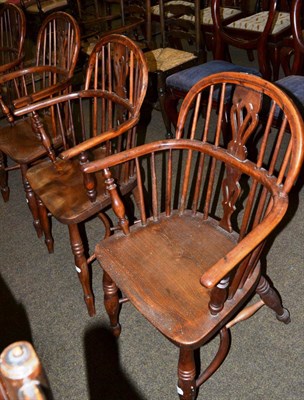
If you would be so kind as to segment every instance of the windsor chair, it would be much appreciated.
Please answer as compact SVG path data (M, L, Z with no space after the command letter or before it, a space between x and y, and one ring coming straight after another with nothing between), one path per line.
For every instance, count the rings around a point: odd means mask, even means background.
M31 164L48 155L45 149L42 145L39 131L30 115L19 118L14 115L14 110L36 101L53 96L66 90L70 87L80 48L80 34L78 25L72 16L63 12L58 12L52 14L45 19L39 31L37 41L35 65L0 76L0 86L1 90L0 103L1 108L8 121L7 125L0 128L0 187L2 196L5 202L9 200L8 172L14 169L20 169L27 200L34 222L34 226L40 238L42 234L35 198L26 178L26 171ZM43 118L50 129L52 123L52 117L46 113ZM9 104L4 94L6 88L10 89ZM7 165L7 156L13 161L13 165ZM55 146L60 146L62 142L58 141Z
M189 92L181 106L175 139L154 142L81 166L89 180L97 173L102 173L118 221L116 233L97 244L95 252L103 271L104 300L113 334L118 337L122 331L119 322L119 311L122 304L128 301L163 335L179 348L177 392L181 400L195 400L199 386L213 374L224 360L230 348L230 331L233 325L250 317L264 304L273 310L278 320L287 324L290 320L289 313L282 305L279 297L261 266L261 259L265 243L283 217L288 207L288 195L299 173L303 160L304 125L300 114L289 97L277 87L261 78L239 73L228 72L213 75L198 82ZM131 226L125 214L124 200L119 194L119 185L113 175L113 169L127 162L130 166L129 175L137 179L139 198L139 220ZM232 103L230 119L232 135L227 143L221 135L221 116L210 113L213 91L225 92L228 87ZM207 369L197 374L194 352L216 335L220 336L219 350ZM275 131L270 129L276 107L281 108L284 115L281 127ZM202 104L202 96L209 99L205 124L201 125L198 117ZM265 104L269 104L268 123L261 125L259 118ZM256 152L249 151L252 137L258 135L260 139ZM247 302L256 293L261 298L247 307ZM182 138L188 131L186 123L190 117L189 139ZM219 114L223 112L223 93L220 110ZM285 132L288 124L290 133Z
M49 158L27 170L26 178L37 198L40 220L45 236L45 241L50 252L54 245L48 212L62 224L68 225L70 241L77 273L84 292L84 299L90 316L95 314L94 297L91 286L89 264L95 259L95 255L88 256L79 224L97 215L106 226L106 236L110 234L110 226L104 211L110 204L110 198L105 189L102 177L97 175L97 181L86 180L80 170L80 166L93 159L106 157L110 154L132 148L136 143L136 126L139 120L140 108L146 94L148 75L146 63L142 52L132 40L122 35L112 34L100 39L93 50L88 61L87 72L83 90L36 103L15 112L19 115L30 113L35 120ZM61 139L64 149L56 158L56 152L50 141L45 128L40 122L39 113L50 109L55 129L54 136ZM136 180L128 175L128 167L122 166L115 175L121 183L122 194L127 195L133 193L136 197Z

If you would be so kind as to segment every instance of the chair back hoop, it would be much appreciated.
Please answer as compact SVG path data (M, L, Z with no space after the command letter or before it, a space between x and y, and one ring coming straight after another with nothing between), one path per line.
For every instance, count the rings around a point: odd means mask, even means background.
M19 65L24 55L23 53L26 30L26 19L24 13L21 8L14 4L10 3L6 3L0 6L0 24L1 28L0 47L0 55L1 59L0 72L7 72L10 70L10 66L14 64Z
M229 290L229 297L233 297L237 289L242 287L257 265L266 238L282 219L288 206L288 194L298 175L303 162L304 126L300 113L284 92L261 78L239 73L228 73L216 74L197 83L186 96L180 111L176 139L160 141L144 145L122 153L113 155L103 160L94 161L82 167L83 171L88 174L104 171L106 184L112 199L112 206L119 220L119 225L125 233L129 235L129 228L123 205L123 200L119 198L111 171L115 166L128 162L133 164L135 169L133 174L137 179L140 202L139 209L140 219L142 226L174 216L190 216L197 217L234 237L236 243L241 242L240 246L236 245L225 258L221 259L201 277L201 282L204 286L212 288L225 281L225 290ZM218 113L211 114L211 105L215 94L222 99L226 96L229 89L231 101L230 110L231 138L221 137L221 127L223 119L223 100L221 100ZM282 110L281 124L274 132L271 121L278 109ZM207 109L208 116L202 121L197 117ZM187 127L190 132L189 139L181 138ZM210 98L206 109L201 97Z
M80 48L80 31L77 21L69 14L62 11L58 11L47 16L44 20L39 30L37 40L36 63L37 66L42 65L54 66L66 73L67 78L73 75L76 65Z
M123 35L115 34L111 34L101 38L96 44L89 58L84 88L87 89L100 89L115 93L123 98L128 100L134 107L134 116L138 116L140 111L141 106L144 99L148 83L148 70L147 63L142 51L133 40ZM133 86L136 81L138 86ZM129 84L129 90L125 87Z

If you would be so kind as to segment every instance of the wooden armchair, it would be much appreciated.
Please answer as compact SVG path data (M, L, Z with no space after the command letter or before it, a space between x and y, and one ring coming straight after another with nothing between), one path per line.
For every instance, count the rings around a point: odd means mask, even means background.
M1 5L0 10L0 74L6 73L13 70L17 67L21 65L24 55L23 51L24 49L24 43L26 31L26 21L25 16L20 7L10 3Z
M31 114L34 119L44 147L49 159L30 168L26 174L26 179L38 199L39 214L49 252L53 251L53 238L51 233L48 212L62 223L68 225L72 251L74 255L76 269L83 289L85 301L90 315L95 315L94 298L90 283L89 265L95 258L94 254L87 259L78 224L96 215L106 224L106 235L110 234L110 227L107 219L102 211L111 204L110 198L105 189L102 176L98 174L94 180L86 180L80 170L80 166L93 159L103 158L113 153L132 148L136 143L136 125L139 120L140 108L146 94L148 75L146 63L142 52L131 39L121 35L113 34L101 38L91 53L88 64L84 90L53 98L16 111L17 115ZM136 188L136 179L129 176L129 169L127 165L116 171L116 177L121 183L122 194L130 194ZM39 114L45 110L51 110L53 132L41 123ZM56 158L56 140L61 141L64 151ZM54 139L50 142L50 133Z
M265 243L282 219L288 207L288 195L299 173L303 160L304 125L301 116L289 98L277 87L261 78L239 73L228 72L214 75L200 81L192 88L182 104L177 129L177 139L165 140L151 143L83 165L82 169L87 175L87 180L92 180L95 173L103 173L106 187L112 200L112 207L118 219L118 231L98 244L95 251L104 273L103 283L105 308L109 316L113 334L118 337L121 331L118 317L121 305L128 301L163 335L179 348L177 392L181 400L195 400L199 387L215 372L227 355L230 345L230 329L237 323L250 317L265 304L273 310L278 320L288 324L290 320L289 313L282 305L279 295L270 284L261 261ZM127 162L135 168L128 173L137 178L139 197L139 220L131 226L126 216L124 202L117 189L121 187L116 181L112 171ZM230 120L232 134L226 147L221 136L221 114L210 113L212 98L216 90L220 98L221 111L226 89L230 98L233 91ZM210 365L199 374L196 367L195 352L218 334L220 338L219 349ZM284 115L281 127L275 132L270 129L276 107L281 108ZM201 97L209 98L205 125L201 126L197 117L201 108ZM264 104L268 104L268 121L262 128L258 120ZM249 143L257 134L260 140L254 152ZM190 139L181 138L190 119ZM256 293L261 298L247 307L248 300ZM290 133L285 132L288 124Z
M7 172L20 167L28 205L33 216L35 228L38 236L42 235L35 198L26 178L26 171L30 165L43 157L47 156L47 150L42 146L39 130L31 116L17 118L13 112L18 108L68 90L72 83L72 79L80 48L80 35L79 28L73 17L63 12L57 12L47 17L41 27L37 38L36 59L35 66L29 67L0 76L0 85L1 91L0 106L8 121L8 125L0 127L0 183L1 193L4 201L8 201L9 197L8 177ZM44 122L50 128L53 124L51 115L45 113ZM7 157L14 161L14 165L7 166ZM4 94L9 88L9 104ZM55 145L60 146L60 141ZM12 101L12 107L9 106Z

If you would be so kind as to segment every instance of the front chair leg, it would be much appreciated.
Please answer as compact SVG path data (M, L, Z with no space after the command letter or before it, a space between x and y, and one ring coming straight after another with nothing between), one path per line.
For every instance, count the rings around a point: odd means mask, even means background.
M179 396L181 400L194 400L196 396L196 382L195 378L196 372L194 352L192 349L181 348L180 351L178 366L178 384L177 389Z
M5 167L6 167L5 157L4 153L0 151L0 186L1 192L4 202L6 202L9 200L9 196L10 192L8 185L8 179L7 172Z
M280 321L284 322L287 325L290 321L290 315L288 310L283 307L280 298L278 294L270 285L267 279L263 276L262 276L256 290L257 294L259 294L264 303L276 313L276 318Z
M120 309L118 289L116 285L109 275L104 270L103 277L104 303L106 311L109 317L110 321L111 328L114 336L119 338L121 331L121 327L119 323L119 313Z
M77 224L68 225L70 237L71 246L75 261L75 266L83 291L84 295L84 299L90 316L94 316L95 314L94 296L91 287L91 283L88 265L84 252L83 242L82 241Z
M38 205L37 203L35 194L32 189L26 177L26 173L28 169L27 165L23 164L21 165L20 165L23 183L27 201L29 208L33 217L33 224L37 234L38 238L42 237L43 233L40 222L39 216Z

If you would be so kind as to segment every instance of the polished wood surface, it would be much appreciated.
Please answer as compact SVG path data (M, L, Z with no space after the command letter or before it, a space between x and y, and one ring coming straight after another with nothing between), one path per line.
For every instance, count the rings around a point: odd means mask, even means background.
M49 159L30 168L25 176L38 199L38 211L48 250L52 253L54 244L48 214L49 212L60 222L68 225L72 251L74 255L76 270L83 288L85 301L90 315L95 315L94 297L91 287L89 264L94 258L94 253L88 260L86 256L87 251L78 224L97 215L106 226L107 235L111 234L108 220L102 211L112 203L106 190L102 174L89 178L82 173L80 167L93 159L102 159L111 154L132 148L137 142L136 127L139 120L140 108L146 94L148 75L147 66L142 52L131 39L121 35L113 34L100 39L90 56L83 90L36 103L15 112L18 115L31 113L37 121L36 125ZM121 193L130 195L136 185L136 178L129 175L130 166L126 164L115 172L115 176L121 184ZM39 119L39 113L47 109L52 117L52 125L65 150L58 155L46 127Z
M250 317L264 304L272 309L281 322L290 322L289 313L282 305L280 298L259 266L265 243L282 219L288 207L288 194L297 178L303 162L304 126L301 115L287 95L275 86L261 78L239 73L228 72L210 76L200 81L190 90L181 107L175 139L154 142L83 165L82 170L90 177L102 171L118 222L115 233L97 244L96 255L104 272L104 301L114 336L120 336L119 311L122 303L129 300L152 325L180 349L178 365L178 393L181 400L195 400L199 386L215 372L228 354L230 340L229 331L231 326ZM112 174L113 168L126 162L133 162L134 168L129 174L137 177L139 202L136 212L139 218L133 225L127 217L124 198L119 194L119 184ZM220 337L219 349L210 365L200 373L196 369L194 352L218 333ZM224 93L232 88L230 113L231 137L223 138L222 125ZM218 114L212 112L211 103L215 92L221 97ZM282 113L281 124L276 130L272 128L275 111L279 108ZM262 299L254 306L246 307L246 302L256 292ZM209 98L209 104L205 109L202 97ZM203 122L199 117L201 112L207 114ZM265 123L261 116L267 114Z
M35 120L34 116L24 116L20 118L13 114L16 109L66 91L70 87L80 48L80 34L78 25L73 17L63 12L57 12L47 17L41 26L37 40L35 65L8 73L0 77L1 94L0 99L0 105L9 123L0 129L0 184L2 196L5 202L9 200L9 190L7 172L14 168L20 168L28 204L33 217L34 223L38 236L42 235L35 197L27 180L25 174L29 166L42 157L46 157L49 154L41 142L41 134L39 130L39 121ZM61 146L61 138L56 135L52 125L51 115L44 113L43 117L46 125L46 130L54 134L52 139L56 147ZM7 155L17 164L8 167L6 161Z

